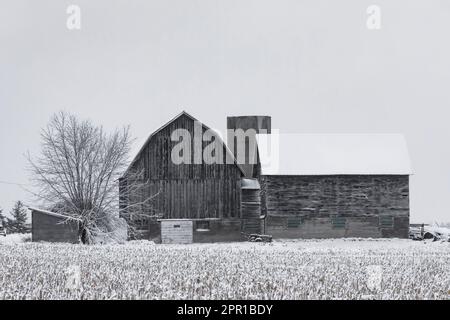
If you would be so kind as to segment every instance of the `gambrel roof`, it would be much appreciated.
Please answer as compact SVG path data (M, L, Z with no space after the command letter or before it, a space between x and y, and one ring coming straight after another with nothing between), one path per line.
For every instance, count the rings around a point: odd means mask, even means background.
M135 162L138 160L145 148L150 142L153 137L162 130L182 116L186 116L194 121L201 123L204 129L209 130L215 131L210 128L200 121L195 118L191 115L185 111L183 111L152 133L150 135L140 149L128 167L123 176L125 176L127 172L131 169ZM220 137L220 135L217 135L219 141L224 147L228 156L233 160L235 164L239 169L243 174L242 168L238 165L234 156L224 141Z

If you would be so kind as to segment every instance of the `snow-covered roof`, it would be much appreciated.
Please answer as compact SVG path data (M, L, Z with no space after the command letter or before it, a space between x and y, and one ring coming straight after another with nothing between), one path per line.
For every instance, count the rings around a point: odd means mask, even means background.
M31 211L41 212L39 213L41 213L52 216L64 219L74 220L76 221L80 221L82 220L74 217L73 217L57 213L46 210L29 207L27 208Z
M376 174L411 175L412 171L406 142L402 134L279 134L277 130L273 130L271 134L260 134L256 136L261 164L261 175L303 175Z
M254 179L244 178L242 179L241 180L241 189L249 189L258 190L260 189L260 185L257 179Z

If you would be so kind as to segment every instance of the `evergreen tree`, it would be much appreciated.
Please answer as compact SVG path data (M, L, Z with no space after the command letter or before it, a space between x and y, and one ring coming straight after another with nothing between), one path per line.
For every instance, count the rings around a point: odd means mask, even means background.
M4 209L0 209L0 226L2 226L6 228L7 221L6 217L2 214L3 210Z
M7 225L8 229L12 232L21 233L26 233L27 231L26 223L27 219L27 211L22 202L21 201L17 201L14 206L10 213L12 217L12 219L8 218Z

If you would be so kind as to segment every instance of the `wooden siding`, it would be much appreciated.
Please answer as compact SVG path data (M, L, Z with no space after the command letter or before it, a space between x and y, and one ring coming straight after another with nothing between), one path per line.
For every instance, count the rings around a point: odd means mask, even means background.
M174 219L190 218L194 219L207 218L239 218L240 214L240 207L239 180L225 179L178 179L172 180L169 179L165 180L151 180L147 195L156 195L152 202L154 207L155 213L161 216L161 218Z
M65 221L65 219L53 216L37 211L32 211L32 241L35 242L43 241L48 242L59 242L78 243L78 224L75 222Z
M147 143L134 161L128 172L144 172L143 181L150 181L148 189L143 196L143 199L156 194L153 204L155 213L164 219L201 218L240 218L240 185L241 171L235 163L227 164L227 148L222 144L222 164L208 164L208 159L202 158L202 164L194 164L194 141L191 142L191 164L174 164L171 159L172 148L179 142L171 142L171 133L177 129L187 129L194 138L194 119L185 114L182 114L150 137ZM125 174L121 182L122 190L127 182L127 174ZM128 200L121 195L121 206L125 207ZM204 140L201 152L210 142ZM208 127L202 126L202 134L206 131Z
M409 177L392 175L351 175L341 176L261 176L261 184L263 189L262 196L262 211L267 214L266 225L266 233L272 234L276 237L315 238L344 237L399 237L404 238L408 237L409 217ZM302 222L295 228L287 226L289 217L299 217ZM389 226L385 223L389 218L393 223Z
M171 133L178 129L185 129L189 131L193 139L194 135L194 120L183 113L182 115L168 124L162 129L152 136L148 142L144 147L134 162L132 169L137 170L144 169L145 174L144 179L161 180L194 179L235 179L240 178L240 169L233 163L227 164L227 153L225 145L223 145L222 156L222 164L208 164L207 162L212 160L212 157L202 158L202 164L195 164L194 159L194 143L192 138L191 145L191 164L174 164L171 159L172 148L179 143L175 141L171 141ZM203 140L201 153L205 147L212 142ZM209 128L202 126L202 134Z

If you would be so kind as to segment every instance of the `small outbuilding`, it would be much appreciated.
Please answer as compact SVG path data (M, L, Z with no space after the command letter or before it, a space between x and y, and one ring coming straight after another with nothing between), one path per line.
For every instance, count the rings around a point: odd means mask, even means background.
M166 219L161 221L161 243L166 244L170 244L174 243L181 244L187 244L193 242L193 221L184 219Z
M56 242L79 243L79 238L78 234L79 226L79 220L75 218L57 213L52 212L45 210L33 208L28 208L32 213L32 242Z

